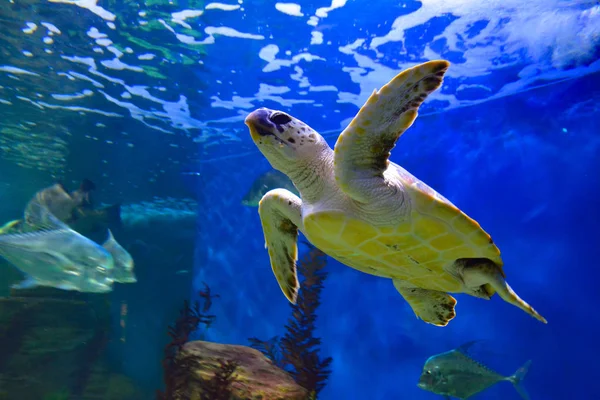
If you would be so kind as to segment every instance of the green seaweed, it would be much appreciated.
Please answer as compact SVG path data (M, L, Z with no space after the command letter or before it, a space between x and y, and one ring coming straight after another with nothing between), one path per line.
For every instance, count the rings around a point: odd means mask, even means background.
M183 346L188 342L190 335L198 329L201 324L208 328L214 321L216 316L208 314L212 303L212 299L219 296L212 294L209 287L205 283L205 290L198 292L203 303L202 308L197 300L193 306L186 300L178 318L173 325L169 326L168 333L172 340L165 346L163 363L165 391L157 390L157 400L182 400L188 398L187 388L195 387L200 389L203 395L201 400L229 400L231 393L230 385L233 381L235 371L239 365L235 362L219 360L219 368L211 379L204 379L189 372L199 368L200 362L193 356L187 356L182 353Z
M331 357L323 358L319 355L321 339L314 336L317 315L316 311L320 303L320 295L327 273L323 271L326 264L326 254L315 247L307 244L310 248L309 252L301 259L297 266L298 274L304 278L299 291L296 304L291 305L292 315L285 327L287 331L282 338L275 337L266 341L255 338L249 338L251 346L260 351L273 361L279 367L289 372L298 384L308 390L310 394L308 400L316 400L318 394L325 386L331 371L329 367L332 361Z

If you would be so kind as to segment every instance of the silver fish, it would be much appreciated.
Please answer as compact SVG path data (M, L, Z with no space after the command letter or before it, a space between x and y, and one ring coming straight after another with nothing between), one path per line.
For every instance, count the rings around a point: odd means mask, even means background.
M75 290L83 292L107 292L112 290L114 262L113 258L109 252L99 245L74 231L54 217L43 207L39 205L39 210L36 214L35 226L42 228L32 232L0 235L0 255L28 276L26 279L14 287L21 288L40 286L48 286L68 290Z
M298 191L290 179L286 175L279 171L274 169L262 174L254 180L250 188L242 200L242 204L251 207L258 207L258 205L263 196L269 191L273 189L280 188L286 189L299 196Z
M425 363L418 384L419 388L441 395L446 399L453 397L460 399L467 399L501 381L508 381L512 383L521 397L526 400L530 398L521 383L532 361L528 361L511 376L506 377L486 367L469 356L467 351L475 342L469 342L456 349L430 357Z
M120 283L133 283L138 282L133 271L134 267L134 262L132 257L115 239L111 231L109 229L108 232L109 236L107 241L102 246L113 256L115 267L113 271L113 280Z

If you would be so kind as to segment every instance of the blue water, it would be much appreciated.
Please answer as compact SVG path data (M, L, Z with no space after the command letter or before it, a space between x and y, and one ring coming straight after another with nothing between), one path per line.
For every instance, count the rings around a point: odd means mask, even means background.
M282 334L291 310L272 273L257 210L240 203L253 181L271 166L252 142L243 118L257 107L283 110L321 132L331 146L370 94L404 69L434 58L452 62L441 88L426 100L414 125L401 137L390 158L438 191L482 225L501 250L509 284L549 321L546 326L495 296L489 302L458 293L457 317L443 329L419 321L389 280L367 275L329 259L317 322L322 357L332 357L331 375L318 399L440 399L416 386L425 359L474 339L485 339L493 351L503 356L498 369L509 375L530 358L533 363L524 383L532 399L598 399L595 358L600 352L597 284L600 162L598 127L600 96L600 6L597 1L536 0L474 1L467 0L377 1L321 0L295 4L270 1L145 1L10 1L0 6L0 192L2 221L18 218L24 205L34 192L59 180L73 186L85 176L96 183L102 204L122 203L124 224L131 226L126 248L139 255L137 284L116 287L111 296L113 325L118 328L119 304L129 303L127 341L108 348L117 369L151 392L160 385L160 361L167 331L185 297L194 299L205 281L218 296L211 307L217 321L201 337L220 343L248 345L248 337L267 339ZM480 394L476 399L519 399L510 383L501 383ZM19 277L3 264L0 295Z

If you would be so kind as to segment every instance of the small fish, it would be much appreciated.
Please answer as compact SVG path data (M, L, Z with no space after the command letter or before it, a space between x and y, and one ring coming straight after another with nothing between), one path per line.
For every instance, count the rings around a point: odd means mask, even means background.
M132 257L115 239L111 231L109 229L108 232L109 236L107 241L102 245L112 256L114 260L114 265L113 278L115 282L124 283L135 283L137 280L133 271L134 267L134 262Z
M469 356L467 351L475 342L473 341L453 350L430 357L425 363L417 387L441 395L446 399L453 397L460 399L467 399L501 381L508 381L512 383L521 397L525 400L529 400L529 396L521 384L522 380L526 374L531 363L529 360L511 376L507 377L499 374L486 367Z
M242 204L251 207L257 207L260 201L265 194L272 189L281 188L286 189L299 196L299 192L298 191L292 182L286 175L279 171L273 169L261 175L255 179L251 187L242 200Z
M48 286L68 290L75 290L83 292L107 292L112 290L114 262L113 258L109 252L94 242L74 231L51 215L46 209L37 204L41 211L35 210L36 220L32 221L38 230L31 232L0 235L0 255L26 275L26 279L14 287L23 288L39 286ZM32 203L32 210L36 207Z

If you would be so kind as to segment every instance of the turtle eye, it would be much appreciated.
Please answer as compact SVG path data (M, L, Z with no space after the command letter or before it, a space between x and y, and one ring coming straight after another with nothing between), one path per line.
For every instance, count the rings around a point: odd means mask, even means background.
M291 119L287 114L277 112L278 113L275 113L269 117L270 121L278 125L283 125L288 123L292 120Z

